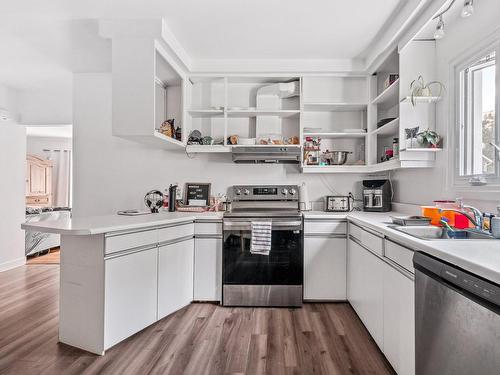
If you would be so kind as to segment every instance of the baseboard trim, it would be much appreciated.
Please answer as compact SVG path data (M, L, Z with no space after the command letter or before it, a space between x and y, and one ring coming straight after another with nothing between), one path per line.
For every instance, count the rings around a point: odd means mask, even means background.
M25 265L26 261L26 259L27 258L24 257L20 258L9 261L2 263L0 263L0 272L3 272L20 266Z

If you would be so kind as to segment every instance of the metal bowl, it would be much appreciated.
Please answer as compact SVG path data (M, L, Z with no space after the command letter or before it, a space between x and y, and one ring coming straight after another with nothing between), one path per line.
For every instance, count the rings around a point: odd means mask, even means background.
M328 161L330 165L342 165L346 163L348 154L350 154L353 152L345 151L330 151L325 154L325 157Z

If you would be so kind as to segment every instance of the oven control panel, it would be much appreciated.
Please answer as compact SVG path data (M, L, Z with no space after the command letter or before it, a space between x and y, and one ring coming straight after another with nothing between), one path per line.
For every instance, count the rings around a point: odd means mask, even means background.
M299 199L299 187L296 185L237 185L229 188L229 196L233 201L250 200L262 201L263 200L290 200L295 201Z

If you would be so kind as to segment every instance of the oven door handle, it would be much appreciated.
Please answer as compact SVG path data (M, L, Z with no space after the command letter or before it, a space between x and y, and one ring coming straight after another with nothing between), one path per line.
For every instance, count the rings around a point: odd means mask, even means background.
M272 221L272 230L302 230L302 221ZM251 231L252 227L251 225L252 221L224 221L223 226L223 230L242 230Z

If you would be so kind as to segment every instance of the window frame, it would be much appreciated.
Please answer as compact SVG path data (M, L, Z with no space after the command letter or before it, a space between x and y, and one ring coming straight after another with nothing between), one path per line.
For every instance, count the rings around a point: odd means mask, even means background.
M462 101L461 99L464 88L462 84L461 74L464 70L480 60L490 53L495 52L495 143L500 146L500 125L499 121L500 99L500 66L499 62L500 54L500 38L498 37L492 42L491 42L472 53L468 52L462 55L462 58L452 65L451 80L453 84L453 91L454 95L450 97L451 106L450 116L453 126L449 126L453 133L449 138L452 142L451 152L449 153L453 166L451 169L453 172L452 187L460 191L482 192L487 191L497 192L500 191L500 160L499 153L495 151L495 172L490 174L478 174L463 176L460 175L467 150L461 147L465 144L463 137L462 129L464 125L462 122ZM477 186L471 185L469 181L472 177L481 177L485 179L487 184L483 186Z

